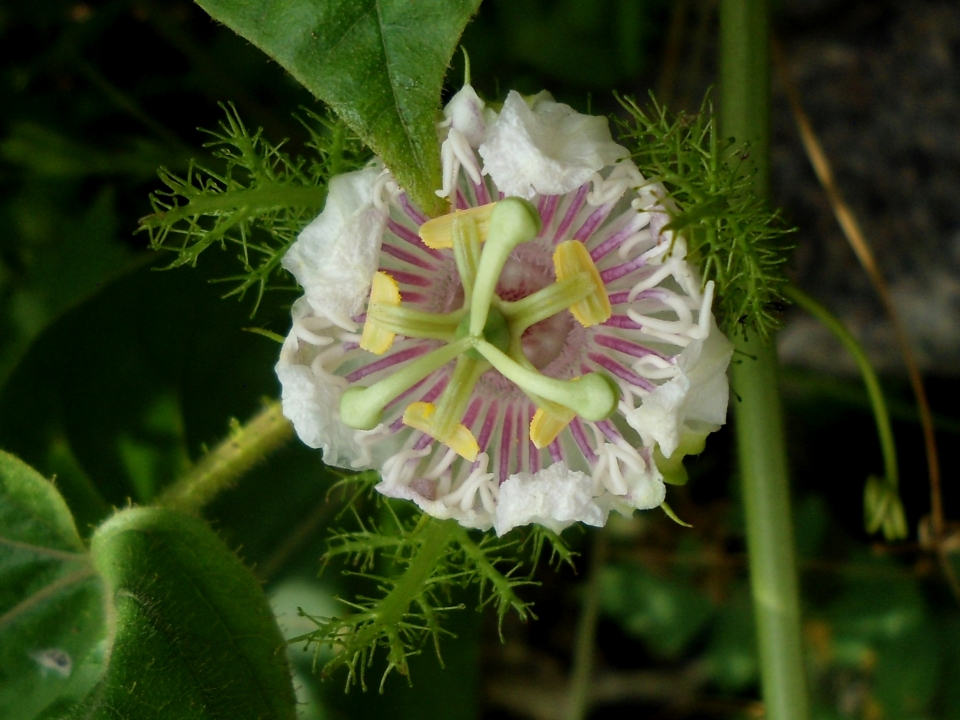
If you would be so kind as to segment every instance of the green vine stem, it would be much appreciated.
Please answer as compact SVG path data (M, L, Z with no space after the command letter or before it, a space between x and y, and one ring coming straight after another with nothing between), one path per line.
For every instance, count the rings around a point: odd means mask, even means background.
M591 703L595 662L595 642L600 611L601 579L602 571L606 556L606 532L602 529L594 534L589 576L583 591L582 606L577 627L566 720L583 720L588 717Z
M809 313L829 330L841 341L856 363L865 384L876 423L883 456L885 477L894 487L898 487L898 468L896 450L888 411L878 378L869 361L863 348L841 322L826 308L804 292L794 286L786 286L785 291L788 298Z
M874 532L882 526L888 540L903 539L908 534L901 504L897 495L899 482L896 449L888 410L878 378L863 349L856 339L830 311L807 294L792 285L785 288L786 296L817 319L839 339L856 362L866 388L875 420L884 463L884 482L886 488L873 491L872 478L865 494L865 518L868 532ZM870 503L871 495L879 495L881 502Z
M809 716L800 622L797 571L775 347L772 341L763 342L752 333L734 338L738 353L731 369L732 385L738 399L734 404L741 481L745 514L751 585L758 638L762 693L768 720L806 720ZM767 0L722 0L720 7L720 118L723 137L734 137L738 143L748 143L756 193L766 195L769 172L769 20Z
M221 492L231 487L239 478L267 455L287 442L293 435L293 426L283 415L279 401L270 401L262 411L244 425L237 423L231 428L230 436L205 455L192 469L163 492L154 504L195 514Z

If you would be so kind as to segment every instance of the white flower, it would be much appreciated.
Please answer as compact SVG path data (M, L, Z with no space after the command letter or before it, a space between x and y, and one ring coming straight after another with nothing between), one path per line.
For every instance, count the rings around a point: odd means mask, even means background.
M277 366L284 410L305 444L323 449L326 464L380 472L379 492L415 502L425 513L500 533L533 522L558 530L575 521L602 526L609 511L657 507L664 499L663 477L653 458L656 444L669 457L684 431L706 432L723 422L727 399L725 371L731 352L711 316L712 283L704 288L686 259L686 243L666 230L665 189L647 182L610 136L605 119L581 115L541 94L529 104L513 92L497 116L467 87L454 97L439 128L445 195L460 214L429 221L383 169L374 166L333 179L324 213L303 231L283 262L304 288Z
M293 423L300 439L310 447L322 449L326 463L337 466L348 466L362 454L353 439L355 431L345 426L339 419L339 401L346 383L333 376L321 377L312 369L318 356L330 350L329 346L336 343L330 332L335 326L326 318L312 312L308 299L304 296L293 305L294 329L285 340L275 369L282 386L281 400L284 413Z
M502 193L532 199L536 194L557 195L575 190L589 180L598 171L628 154L628 150L612 141L606 118L579 114L566 104L556 103L546 91L537 95L529 105L518 92L511 91L496 122L488 130L487 137L477 150L484 161L484 173L489 174Z

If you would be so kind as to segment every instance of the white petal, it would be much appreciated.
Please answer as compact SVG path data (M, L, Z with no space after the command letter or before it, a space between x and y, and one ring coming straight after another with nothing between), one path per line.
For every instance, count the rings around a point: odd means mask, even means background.
M323 459L326 464L339 467L351 467L355 461L367 455L355 439L355 431L342 423L339 414L339 404L343 386L322 375L318 376L309 366L322 348L302 341L296 336L296 324L312 313L306 298L301 298L294 304L293 313L295 327L285 341L275 371L281 383L281 399L283 414L292 422L299 437L307 446L323 449Z
M733 353L733 346L712 322L706 340L693 343L680 354L679 365L689 379L696 392L691 394L685 407L685 421L697 420L716 425L724 425L728 405L729 385L726 375L726 371ZM691 357L696 350L699 355L695 358ZM688 358L683 356L689 352ZM690 347L697 344L698 348Z
M734 347L711 320L710 332L705 340L695 340L685 347L676 361L681 373L644 398L640 406L626 414L627 422L642 436L651 438L658 443L664 456L670 457L679 444L683 426L695 427L699 430L715 429L725 422L729 390L726 372Z
M449 507L439 500L433 500L417 491L414 487L402 485L389 485L381 481L375 488L378 492L388 497L412 501L425 513L439 519L454 519L461 525L465 527L483 530L488 530L492 525L490 515L481 509L477 510L473 509L464 510L458 506Z
M486 134L487 121L496 118L489 111L485 111L485 103L479 97L471 85L467 84L454 95L443 110L446 120L442 125L458 130L466 139L470 146L475 149L483 142Z
M516 473L501 484L494 525L498 536L502 536L512 528L537 522L557 533L577 520L595 526L603 526L606 521L608 511L601 508L593 498L593 479L581 472L573 471L560 461L535 473Z
M484 170L505 194L531 198L536 194L560 194L570 192L590 180L595 172L627 155L628 150L613 142L606 118L580 114L565 104L556 103L546 92L535 97L530 106L516 91L511 91L496 122L488 128L486 140L479 146L479 152L485 163Z
M283 259L282 265L296 277L315 309L331 318L351 318L362 311L369 292L371 280L377 268L381 243L387 214L373 204L373 190L382 169L370 167L362 170L336 176L331 180L327 199L323 212L303 230Z

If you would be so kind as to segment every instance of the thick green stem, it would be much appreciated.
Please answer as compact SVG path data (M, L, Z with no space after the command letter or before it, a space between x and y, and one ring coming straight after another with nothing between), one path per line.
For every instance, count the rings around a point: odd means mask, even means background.
M808 702L802 644L794 540L778 378L776 354L772 339L765 342L752 334L734 339L738 352L731 370L733 388L740 401L734 403L740 470L746 522L751 584L758 635L763 700L768 720L807 720ZM755 191L766 195L769 172L769 20L766 0L721 0L721 134L750 145L750 169L755 172Z
M231 486L256 463L288 441L293 435L293 426L283 415L280 403L273 401L246 424L236 427L227 438L201 459L190 471L162 493L154 504L188 512L198 512L218 494Z

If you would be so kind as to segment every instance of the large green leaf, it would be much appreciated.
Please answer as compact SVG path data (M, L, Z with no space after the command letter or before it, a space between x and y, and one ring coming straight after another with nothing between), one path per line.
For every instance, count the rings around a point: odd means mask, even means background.
M295 700L281 634L256 578L202 521L156 507L121 511L97 530L91 542L92 555L109 588L116 622L115 638L104 677L84 704L80 716L87 719L172 720L267 720L296 718Z
M196 0L203 9L276 60L317 97L332 107L357 134L379 155L410 194L427 212L442 212L441 202L434 193L441 183L439 148L435 129L444 75L464 26L479 7L480 0L270 0L258 3L247 0Z
M52 484L18 459L0 450L0 719L32 720L43 713L54 714L58 708L82 697L96 681L102 664L103 642L106 635L102 583L80 538L65 503Z

